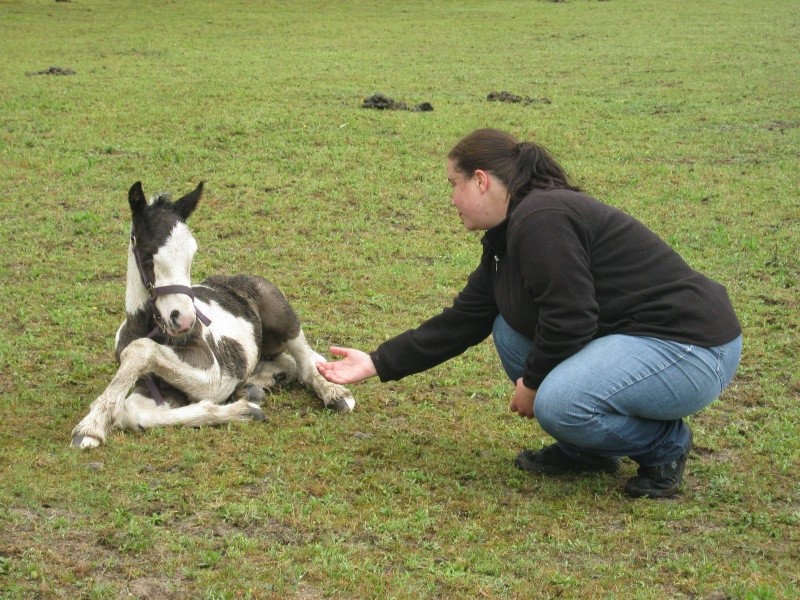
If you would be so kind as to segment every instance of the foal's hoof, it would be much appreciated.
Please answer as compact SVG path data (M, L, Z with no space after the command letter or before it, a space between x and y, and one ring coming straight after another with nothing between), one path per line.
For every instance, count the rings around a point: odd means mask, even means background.
M76 448L85 449L98 447L102 444L99 439L86 435L75 435L72 439L71 446Z
M249 403L259 404L260 405L263 401L265 397L265 393L263 388L258 385L249 385L247 387L246 398Z
M266 422L267 420L265 415L262 409L256 404L249 402L248 401L248 405L250 409L250 419L255 421L262 422Z
M327 407L336 412L343 413L347 413L352 412L354 408L356 403L352 396L342 396L344 397L335 398Z

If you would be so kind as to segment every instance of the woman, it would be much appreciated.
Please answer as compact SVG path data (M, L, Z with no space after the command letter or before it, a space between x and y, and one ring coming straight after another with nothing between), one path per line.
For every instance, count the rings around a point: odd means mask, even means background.
M492 335L503 366L515 387L509 407L521 417L536 418L543 429L558 441L538 451L523 450L514 461L523 470L551 475L587 472L616 472L620 457L631 457L640 467L624 488L633 497L671 497L679 488L693 435L683 419L710 404L732 380L741 355L741 328L724 287L695 271L661 239L634 218L581 192L544 148L529 142L520 143L506 132L483 128L463 138L448 155L447 174L453 189L452 202L467 230L484 230L482 260L450 307L417 327L388 340L370 354L348 348L330 348L342 361L318 363L319 372L330 381L346 385L377 375L381 381L395 380L434 367Z

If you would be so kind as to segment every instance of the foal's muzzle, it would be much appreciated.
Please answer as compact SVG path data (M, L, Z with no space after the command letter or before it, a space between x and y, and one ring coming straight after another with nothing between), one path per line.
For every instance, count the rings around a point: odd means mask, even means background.
M181 337L193 331L197 318L207 326L210 325L210 320L194 305L194 295L191 287L179 285L164 286L151 288L151 296L154 308L153 312L162 331L171 337ZM172 294L181 294L189 297L189 302L181 302L180 310L173 307L167 319L158 306L158 299Z

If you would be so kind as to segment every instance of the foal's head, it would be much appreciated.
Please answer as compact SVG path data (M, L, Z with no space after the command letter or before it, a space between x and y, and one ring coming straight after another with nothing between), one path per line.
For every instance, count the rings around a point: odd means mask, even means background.
M167 334L174 336L185 335L191 331L196 321L196 314L193 299L190 295L192 259L197 249L197 244L185 221L195 209L202 194L203 182L196 189L173 203L166 194L156 196L148 204L140 182L136 182L129 191L129 202L132 213L132 248L142 275L143 283L151 288L148 292L169 286L179 286L189 291L159 291L155 297L155 310Z

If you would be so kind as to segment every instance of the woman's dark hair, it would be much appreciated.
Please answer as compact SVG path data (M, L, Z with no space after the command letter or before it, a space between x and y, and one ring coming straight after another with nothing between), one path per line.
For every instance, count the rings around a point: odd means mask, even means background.
M479 129L460 140L448 154L448 158L453 160L458 171L470 176L478 169L491 173L501 180L508 188L510 204L514 204L535 188L545 189L562 188L579 191L578 187L572 184L564 170L545 148L533 142L518 142L511 134L495 129Z

